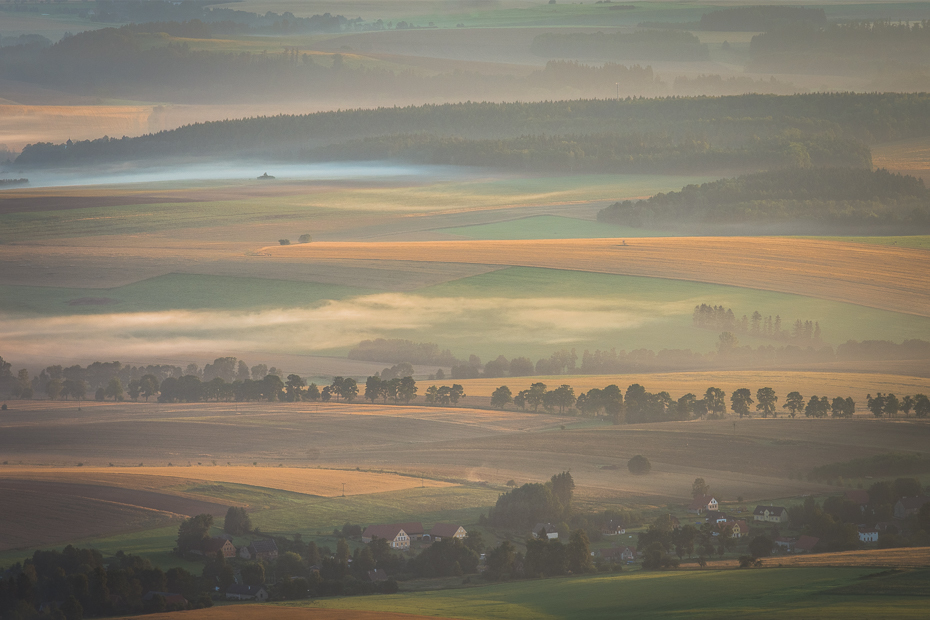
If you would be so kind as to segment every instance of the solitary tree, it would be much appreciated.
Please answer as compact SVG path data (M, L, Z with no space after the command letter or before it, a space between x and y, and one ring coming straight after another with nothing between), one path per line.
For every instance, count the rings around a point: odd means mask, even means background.
M710 387L705 392L704 400L706 404L708 412L715 418L723 417L726 412L725 395L724 391L718 388Z
M696 478L692 486L692 497L698 497L708 495L710 488L703 478Z
M224 531L233 535L243 535L252 531L252 524L249 516L243 507L229 507L224 520Z
M416 398L416 394L418 390L415 380L410 376L406 376L399 380L399 385L397 391L398 398L406 403L407 403Z
M867 405L869 409L875 417L882 417L885 411L885 398L879 391L874 399L869 393L867 396Z
M532 384L525 398L526 404L533 406L534 412L538 411L538 407L542 404L546 391L546 384L540 382Z
M490 402L492 407L499 409L502 409L513 401L511 390L506 386L499 386L492 394Z
M651 469L651 464L647 458L641 455L635 455L628 463L628 468L631 473L635 475L641 475L649 473Z
M924 418L930 416L930 398L923 394L916 394L914 397L914 405L915 415L920 418Z
M761 412L764 419L771 415L776 418L777 412L776 404L779 399L771 387L765 387L757 390L756 398L757 398L756 410Z
M741 388L734 391L731 395L731 404L733 411L739 414L740 418L750 415L750 408L753 403L750 390L746 388Z
M887 415L890 417L896 417L897 414L900 408L900 404L899 401L895 395L890 393L885 397L883 410L885 415Z
M105 390L105 396L112 398L116 401L119 400L119 401L123 400L124 393L122 383L118 377L113 377L108 384Z
M795 391L788 393L786 401L783 407L789 411L789 415L793 418L804 409L804 398L799 392Z
M370 400L373 404L376 399L382 396L382 381L379 375L368 376L365 386L364 398Z

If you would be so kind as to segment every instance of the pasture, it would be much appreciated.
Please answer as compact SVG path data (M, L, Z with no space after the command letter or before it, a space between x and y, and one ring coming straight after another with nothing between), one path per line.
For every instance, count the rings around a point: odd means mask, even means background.
M804 570L790 569L766 569L723 571L641 572L628 575L588 576L528 581L430 592L403 593L398 595L319 600L312 603L287 605L312 609L375 610L414 613L450 618L563 619L616 619L618 608L635 618L665 618L683 616L702 618L781 618L787 616L813 618L872 618L876 617L919 618L926 614L924 597L859 595L849 593L826 595L839 588L856 584L876 570L859 568L813 568Z

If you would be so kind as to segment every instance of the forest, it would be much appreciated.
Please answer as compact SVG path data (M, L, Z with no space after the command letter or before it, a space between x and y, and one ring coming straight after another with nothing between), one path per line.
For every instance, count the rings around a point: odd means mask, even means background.
M754 36L751 40L749 70L766 72L825 73L836 75L858 75L875 76L883 73L904 71L921 73L925 77L930 65L930 21L910 23L893 23L884 21L868 22L855 22L831 24L816 28L804 23L785 25Z
M555 135L596 136L600 134L652 136L666 144L707 142L707 149L760 149L755 143L767 140L796 152L798 164L803 165L820 155L845 150L846 166L851 156L864 166L869 143L930 135L930 94L822 93L793 96L747 95L720 97L551 101L532 103L467 103L350 110L199 123L134 138L102 138L65 144L38 143L27 146L16 160L17 166L75 164L180 156L228 157L233 153L271 156L283 159L312 156L319 147L370 137L417 133L471 140L506 140L535 135L542 142Z
M814 221L841 224L894 224L907 225L911 233L930 228L930 192L919 178L889 172L883 169L841 168L789 168L762 172L685 187L679 192L660 193L646 200L616 202L598 213L598 221L637 227L646 227L687 221L709 223L730 222Z

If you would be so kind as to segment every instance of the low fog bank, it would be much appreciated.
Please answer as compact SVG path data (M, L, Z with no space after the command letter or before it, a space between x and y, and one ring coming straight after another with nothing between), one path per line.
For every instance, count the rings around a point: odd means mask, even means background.
M166 160L153 162L85 167L45 168L22 171L13 166L0 170L0 178L15 177L28 177L28 187L50 187L148 183L179 183L201 181L233 181L256 180L266 174L274 178L262 178L267 183L295 181L348 181L355 180L412 179L436 181L455 179L473 173L475 169L447 166L414 165L394 162L368 161L309 163L284 163L265 160L259 161L236 160L230 161L192 161L186 164ZM5 188L0 184L0 193Z
M503 349L524 349L527 345L553 347L587 344L611 336L616 337L670 316L690 316L694 305L693 299L670 303L653 303L619 300L564 298L511 299L507 298L436 298L388 293L330 302L316 308L269 309L250 312L218 311L175 311L104 314L87 316L33 317L12 314L0 315L0 341L4 344L3 357L27 364L67 363L87 359L172 359L180 356L210 359L226 351L272 352L290 355L326 354L353 346L362 340L381 337L428 337L482 348L490 342Z

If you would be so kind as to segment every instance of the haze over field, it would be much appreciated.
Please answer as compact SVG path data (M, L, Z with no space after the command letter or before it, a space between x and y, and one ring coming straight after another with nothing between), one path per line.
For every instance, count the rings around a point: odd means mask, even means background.
M118 617L319 617L344 619L669 617L914 618L926 616L930 558L930 4L921 2L717 3L599 0L244 0L233 2L146 0L24 0L0 5L0 620Z

